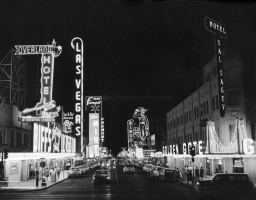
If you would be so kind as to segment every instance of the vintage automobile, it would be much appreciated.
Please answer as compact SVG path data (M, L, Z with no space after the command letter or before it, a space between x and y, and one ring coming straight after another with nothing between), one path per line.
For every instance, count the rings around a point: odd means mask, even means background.
M159 176L161 171L162 172L164 169L164 167L158 166L154 166L151 172L151 175L156 178L161 178Z
M153 164L145 164L143 168L143 172L144 171L148 173L150 173L152 170L154 166Z
M164 168L162 168L159 173L159 177L161 181L162 180L168 182L173 182L178 181L178 179L176 175L176 173L174 169Z
M108 170L96 170L95 174L93 176L92 182L94 186L94 187L98 186L102 183L110 183L110 171Z
M74 168L72 168L67 172L68 178L75 177L81 177L82 173L80 169L81 168L76 167Z
M123 170L125 173L128 172L135 173L135 169L133 165L125 165L123 169Z
M255 195L255 187L253 183L249 178L248 174L238 173L218 173L211 177L211 179L205 180L200 180L198 181L196 189L203 195L214 197L223 196L221 197L230 198L237 197L245 199L246 197Z

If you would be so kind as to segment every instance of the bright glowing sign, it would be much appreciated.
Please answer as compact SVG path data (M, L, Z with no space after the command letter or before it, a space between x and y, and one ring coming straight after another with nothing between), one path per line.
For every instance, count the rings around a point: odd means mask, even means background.
M89 139L90 153L90 157L100 156L99 155L99 131L100 127L99 120L99 114L97 113L89 113Z
M37 103L35 107L31 108L27 108L22 111L22 117L20 120L23 122L55 122L55 117L59 116L60 107L56 107L56 102L52 99L53 85L54 63L54 57L59 56L62 50L62 46L56 46L55 40L53 40L52 45L27 45L15 46L16 50L16 55L42 54L41 61L41 91L40 89L41 95L40 102Z
M103 145L104 139L104 119L102 116L101 121L101 142ZM101 146L102 146L102 145L101 144Z
M127 129L128 143L128 149L133 148L133 124L134 120L132 119L131 119L127 121Z
M204 21L205 23L206 29L211 32L214 33L215 47L215 51L217 63L218 81L219 98L220 112L221 117L224 117L225 115L225 102L224 87L223 68L223 51L222 53L223 45L223 39L226 39L227 33L226 35L225 28L225 27L219 23L207 17L206 17Z
M63 118L63 132L66 133L71 133L72 131L72 126L74 125L73 120L74 113L70 112L62 114L64 115Z
M75 97L76 102L75 105L75 116L74 120L76 136L80 136L81 134L81 151L82 153L83 145L83 131L82 133L83 127L83 42L81 38L80 38L77 37L72 39L71 44L72 48L75 49L76 53L75 57L76 67L76 71L75 84L76 88Z
M86 107L89 106L90 106L91 110L90 112L99 113L100 113L102 104L102 97L100 96L90 96L86 97Z
M139 121L139 126L138 128L139 132L139 136L137 132L136 137L141 139L138 142L139 145L143 145L145 142L146 137L150 134L149 131L149 122L147 116L146 117L145 112L148 110L142 107L138 107L140 108L136 109L133 115L133 117L138 119Z
M61 46L57 46L56 48L56 44L55 40L53 40L52 45L17 45L15 46L16 50L15 55L23 55L40 54L51 54L55 56L56 57L60 55L62 51L62 47Z
M243 150L245 154L249 154L250 155L255 153L254 146L254 141L251 139L244 139L243 142Z

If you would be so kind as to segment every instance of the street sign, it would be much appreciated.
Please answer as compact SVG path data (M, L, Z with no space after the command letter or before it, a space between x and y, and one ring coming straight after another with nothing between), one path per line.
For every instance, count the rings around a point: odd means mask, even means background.
M43 162L40 162L40 165L43 169L45 166L45 162L41 161Z

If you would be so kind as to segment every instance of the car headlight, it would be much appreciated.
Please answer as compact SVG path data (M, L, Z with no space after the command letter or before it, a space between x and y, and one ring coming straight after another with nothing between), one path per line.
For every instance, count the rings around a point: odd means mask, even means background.
M107 179L110 179L110 177L107 177Z

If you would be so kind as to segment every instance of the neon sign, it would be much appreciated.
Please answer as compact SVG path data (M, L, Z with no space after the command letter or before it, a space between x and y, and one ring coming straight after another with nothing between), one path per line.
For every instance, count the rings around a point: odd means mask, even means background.
M66 113L64 113L63 120L63 127L64 125L63 130L63 132L66 133L71 133L72 131L72 126L74 125L73 120L74 113L70 112Z
M86 102L86 107L89 106L90 106L91 110L91 112L96 113L100 113L102 104L102 100L101 96L89 96L85 98L87 99Z
M254 141L251 139L244 139L243 142L243 150L245 154L249 154L250 155L255 153L254 146Z
M133 148L133 125L134 121L135 120L131 119L127 121L127 128L128 142L128 149Z
M102 116L101 121L101 142L103 145L104 139L104 119ZM102 146L102 145L101 144L101 146Z
M75 128L76 136L80 136L81 134L81 150L83 146L83 132L82 134L83 126L83 41L81 38L77 37L75 38L73 38L71 42L71 46L76 52L75 58L76 66L76 73L75 84L76 88L75 97L76 102L75 103L75 109L74 124Z
M140 141L138 143L141 145L143 145L145 142L146 137L149 136L150 132L149 134L149 122L147 116L146 117L145 112L148 110L142 107L138 107L140 108L136 109L133 115L133 117L138 119L139 121L139 125L138 129L139 131L139 135L137 132L137 138L140 138Z
M100 126L99 121L99 114L97 113L89 113L89 137L90 153L90 157L99 156L99 130Z
M220 116L223 117L225 116L225 104L224 85L223 68L223 64L222 59L223 61L223 55L222 51L223 47L223 39L226 39L227 33L226 35L225 27L219 23L207 17L206 17L204 21L205 23L206 29L211 32L214 33L215 49L216 58L217 62L218 82L219 98L220 112Z
M22 111L22 115L21 122L55 122L55 117L59 117L60 106L56 107L56 102L52 99L53 85L54 63L54 57L58 57L62 51L62 46L56 46L55 40L53 40L52 45L15 45L16 50L15 54L18 55L42 54L41 61L41 90L40 88L41 95L40 102L37 103L35 107L31 108L27 108Z

